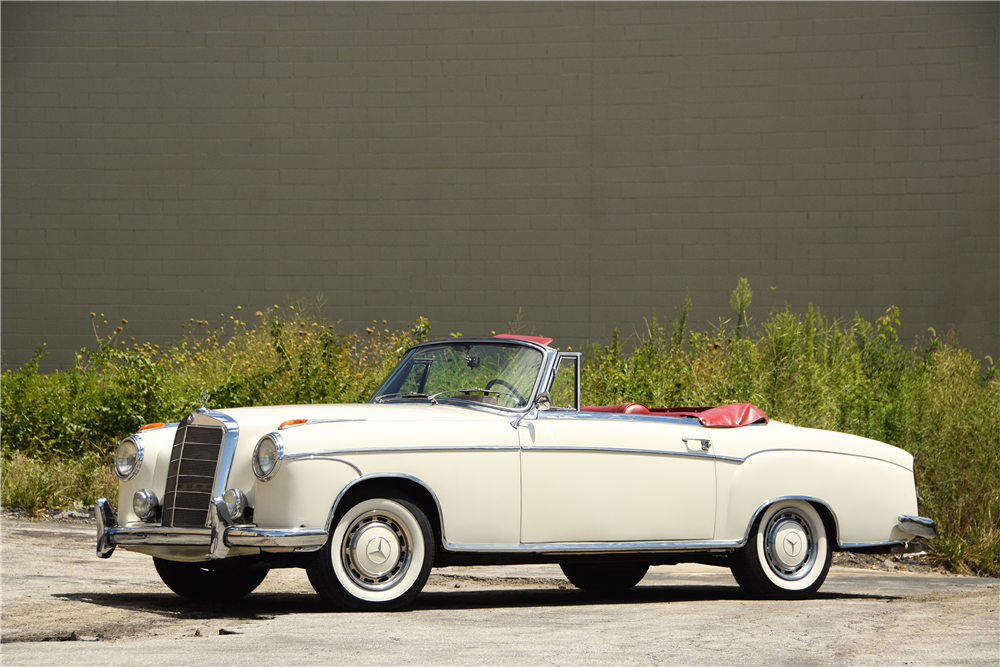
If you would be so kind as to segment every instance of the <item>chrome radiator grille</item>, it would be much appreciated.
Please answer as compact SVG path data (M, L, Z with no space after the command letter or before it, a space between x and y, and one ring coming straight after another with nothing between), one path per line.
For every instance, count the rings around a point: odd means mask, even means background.
M175 436L168 473L165 497L163 503L162 526L169 527L201 528L207 526L209 508L223 443L225 438L225 431L222 426L191 425L179 426Z

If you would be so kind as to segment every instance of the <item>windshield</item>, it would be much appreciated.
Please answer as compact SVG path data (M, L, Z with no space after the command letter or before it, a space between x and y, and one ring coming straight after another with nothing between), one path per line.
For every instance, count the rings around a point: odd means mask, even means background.
M418 348L407 355L373 396L372 401L457 399L517 409L527 407L543 358L542 352L524 345L500 343L465 343L457 341Z

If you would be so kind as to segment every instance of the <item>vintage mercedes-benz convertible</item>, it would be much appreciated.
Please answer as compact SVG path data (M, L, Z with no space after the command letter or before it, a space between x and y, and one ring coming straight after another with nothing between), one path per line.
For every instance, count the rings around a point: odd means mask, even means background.
M934 521L918 516L912 455L892 446L856 436L802 428L772 421L754 405L651 409L641 404L580 407L580 353L558 352L547 338L505 335L489 338L461 338L415 344L365 405L304 405L195 411L176 424L152 424L121 442L113 463L121 484L117 516L106 499L97 500L97 554L108 559L117 547L148 554L165 584L179 595L199 599L234 599L254 591L272 567L304 567L318 595L335 607L352 610L394 610L414 601L432 568L463 564L558 563L571 583L590 592L625 591L640 582L650 565L698 562L729 567L745 592L760 598L799 598L815 594L826 577L834 550L886 553L921 549L915 539L935 537Z

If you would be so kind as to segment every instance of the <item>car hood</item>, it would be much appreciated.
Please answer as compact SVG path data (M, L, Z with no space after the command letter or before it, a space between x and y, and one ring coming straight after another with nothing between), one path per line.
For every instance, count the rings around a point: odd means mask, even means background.
M387 404L330 404L294 405L236 408L213 411L225 414L238 423L242 432L248 430L256 431L262 429L266 432L277 430L281 424L289 420L393 422L426 422L430 421L465 422L491 421L502 417L495 414L459 406L444 404L431 405L425 401Z

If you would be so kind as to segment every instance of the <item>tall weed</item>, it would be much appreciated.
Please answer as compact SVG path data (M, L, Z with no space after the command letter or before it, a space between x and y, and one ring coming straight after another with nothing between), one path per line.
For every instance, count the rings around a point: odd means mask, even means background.
M80 351L75 370L40 375L37 368L45 353L42 346L23 368L6 370L0 377L0 453L7 458L17 451L37 460L58 456L107 458L121 439L146 423L176 421L200 405L201 392L208 392L208 407L237 407L250 405L357 402L365 400L411 345L426 338L431 325L420 317L408 330L391 332L374 324L361 334L338 332L335 324L316 316L302 314L303 307L257 311L253 326L233 316L210 330L208 321L189 321L177 342L164 349L124 338L125 319L110 335L100 335L95 326L96 349Z
M899 343L900 310L892 306L874 324L857 317L847 323L828 320L810 306L804 316L787 310L773 312L760 328L751 327L744 318L752 293L742 280L731 300L737 325L725 319L710 331L678 331L678 323L687 319L675 316L670 336L655 320L628 348L615 330L610 346L588 346L582 379L583 403L601 405L638 401L653 407L711 405L742 401L756 404L772 418L802 426L846 432L893 444L915 455L921 513L938 521L939 537L930 544L936 556L958 570L1000 576L1000 382L992 365L983 373L979 363L953 339L942 341L935 335L928 344L908 348Z
M775 419L803 426L848 432L884 441L910 451L915 456L921 513L938 521L939 537L931 543L936 556L959 570L1000 576L1000 380L993 364L986 371L951 337L907 348L898 342L899 310L892 306L874 324L857 317L847 322L831 321L810 306L805 314L776 310L758 326L745 318L753 293L743 280L731 299L736 325L725 319L704 331L689 331L690 298L669 324L653 316L645 331L624 340L616 329L609 346L587 345L581 385L584 405L641 402L651 406L697 406L751 401ZM208 321L189 320L176 342L164 349L125 339L126 320L109 335L97 335L95 349L81 352L75 370L38 374L43 348L23 368L6 370L0 377L1 502L30 508L61 506L107 494L115 482L106 464L118 441L148 421L175 421L199 405L201 393L209 392L208 407L365 401L409 346L426 338L431 326L421 317L405 330L392 332L375 322L363 332L347 334L320 316L316 307L265 308L244 322L241 309L212 328Z
M9 456L0 457L0 493L4 506L18 507L33 512L41 509L70 506L76 503L91 505L100 497L117 498L118 481L107 462L93 457L76 458L58 457L47 459L30 458L22 452L14 452Z

